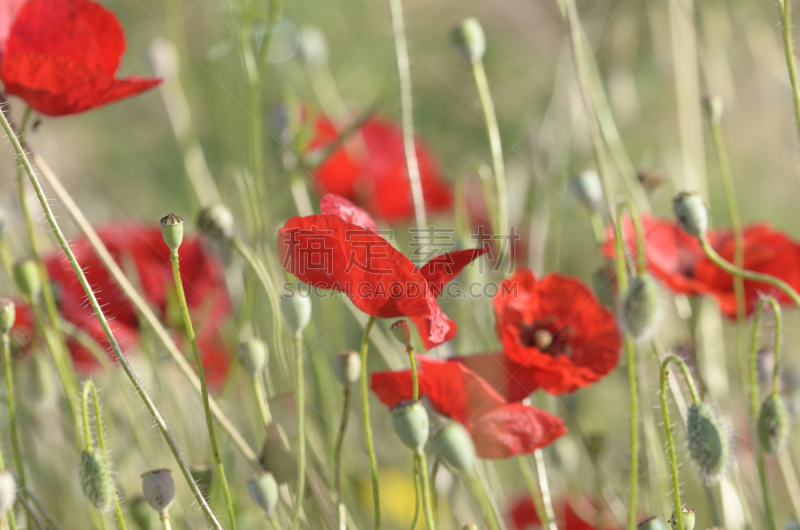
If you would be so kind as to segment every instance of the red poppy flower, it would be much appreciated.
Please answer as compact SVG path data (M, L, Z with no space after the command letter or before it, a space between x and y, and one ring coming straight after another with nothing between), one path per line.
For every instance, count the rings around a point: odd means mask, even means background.
M667 285L672 291L689 295L709 295L717 301L723 314L730 318L736 318L736 306L733 277L721 269L706 257L696 238L687 234L674 222L644 216L642 220L645 232L648 270ZM784 280L797 290L800 289L800 270L796 266L800 259L800 244L764 224L744 226L744 268L750 270L774 276ZM766 292L774 296L783 304L791 301L781 292L777 292L769 286L760 282L745 281L745 307L748 315L753 313L761 296ZM732 262L734 258L734 237L731 229L711 229L707 235L710 245L725 259ZM634 232L630 220L626 220L624 226L626 243L634 254L636 245ZM613 231L609 231L609 240L603 247L604 255L614 256Z
M597 511L593 503L586 499L577 498L568 500L562 499L555 504L556 522L559 528L565 530L611 530L617 528L608 524L604 524L602 514L597 515ZM537 530L541 529L541 523L530 495L526 495L513 504L509 514L514 530Z
M216 257L205 251L199 239L187 237L181 247L181 275L189 308L193 317L202 359L210 380L220 380L226 372L229 357L219 333L222 326L231 312L230 300L223 282L223 266ZM168 305L177 303L174 299L174 280L167 247L163 240L160 226L127 223L105 227L98 231L98 235L118 264L131 275L135 275L135 280L148 303L163 321L171 321L167 314ZM137 342L139 331L139 321L135 309L107 271L87 241L81 238L73 243L72 249L108 318L115 336L124 351ZM106 343L105 335L86 301L86 297L71 268L60 253L45 258L45 265L52 283L62 317L87 332L93 339L102 344ZM84 370L94 365L94 359L90 352L75 342L70 341L70 349L76 366ZM176 327L183 329L182 321L176 321Z
M404 152L402 128L384 117L371 117L359 128L360 142L354 141L333 151L313 172L314 185L319 193L332 193L346 198L367 209L374 217L391 222L403 221L413 218L414 211ZM416 138L415 145L426 209L430 211L442 211L451 207L453 200L451 186L441 175L434 156L421 140ZM339 134L334 126L323 114L314 121L314 136L310 144L311 148L324 147L336 139Z
M0 3L0 59L5 46L5 42L8 37L10 30L17 13L21 7L27 0L5 0Z
M409 317L417 327L426 349L451 339L456 331L456 324L444 315L436 300L445 284L453 278L469 263L486 252L485 248L447 253L437 256L420 269L375 231L376 224L368 214L342 197L327 194L320 202L322 214L290 219L278 233L283 267L301 280L314 286L347 294L355 306L371 316L383 318Z
M518 403L509 403L477 374L458 362L438 360L424 355L418 355L419 371L419 392L437 412L463 424L470 433L475 443L477 455L482 458L499 459L532 452L548 445L567 431L562 420L538 409ZM370 380L372 390L385 405L392 407L413 397L412 371L406 370L373 373Z
M138 94L157 85L161 80L132 77L117 79L115 74L125 47L123 30L115 15L99 4L86 0L30 0L19 9L6 41L0 74L8 94L18 96L39 113L56 116L79 113Z

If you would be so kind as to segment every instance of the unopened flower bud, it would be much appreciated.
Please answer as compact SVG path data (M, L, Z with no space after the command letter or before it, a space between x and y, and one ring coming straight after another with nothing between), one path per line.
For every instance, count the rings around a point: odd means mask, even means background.
M646 339L650 336L658 321L660 305L659 289L657 283L651 275L646 272L632 278L628 292L623 303L622 311L625 328L629 335L636 340Z
M0 515L5 515L8 511L12 509L16 499L17 485L14 475L9 470L0 470Z
M703 108L710 121L715 124L719 124L723 113L724 108L722 98L714 95L708 95L703 100Z
M200 210L197 222L199 229L211 238L220 239L227 241L231 240L235 235L235 224L233 215L227 207L220 203L214 203Z
M160 220L162 235L164 240L171 252L177 252L182 243L184 235L184 223L182 218L172 213L171 213Z
M361 367L361 359L357 351L347 350L337 355L334 359L333 367L335 376L342 385L347 386L356 383L360 377Z
M467 474L471 474L474 470L476 454L474 443L469 433L464 426L457 422L449 422L437 433L433 440L438 456L442 458L452 469Z
M602 185L598 173L593 170L584 170L573 177L570 181L570 188L575 198L589 209L593 211L598 211L601 207L604 195Z
M0 298L0 333L5 334L9 333L13 327L16 319L16 309L13 300L5 298Z
M291 331L296 333L303 331L310 321L311 317L311 302L309 296L297 291L293 291L281 297L281 307L284 318Z
M256 376L260 374L266 365L268 358L268 348L265 342L257 338L251 338L240 343L237 349L237 357L244 370L251 376Z
M428 415L426 410L420 401L409 401L402 402L391 409L392 423L395 431L403 444L415 452L422 451L429 436L430 427Z
M190 473L192 478L204 496L207 496L210 490L213 479L213 470L211 465L207 462L202 462L192 465L190 468Z
M676 514L674 509L670 521L673 530L677 530L679 528L678 523L678 517L680 516L683 521L683 526L684 530L694 530L695 524L695 514L694 510L682 506L680 514Z
M703 200L697 193L680 192L673 200L673 209L679 224L685 232L696 237L701 237L705 235L709 226L709 216L708 209Z
M27 301L32 301L37 300L41 292L42 286L39 274L39 270L35 261L31 259L25 259L14 264L13 269L13 276L16 284L20 292Z
M687 439L689 452L701 477L708 483L713 483L718 479L728 463L730 453L729 442L713 409L708 403L701 402L697 404L692 404L687 413Z
M771 454L777 454L783 447L788 439L790 429L788 415L786 407L782 399L778 396L770 394L764 401L761 407L758 419L758 436L762 447L765 452Z
M279 497L278 485L271 472L263 472L248 482L248 490L252 499L265 513L268 517L274 511L277 505Z
M174 483L170 469L157 469L145 473L141 476L142 480L142 489L144 497L148 504L157 512L161 513L168 510L174 499L175 491Z
M114 492L114 486L110 471L107 463L101 454L94 450L86 450L82 453L79 468L79 476L81 488L84 495L94 507L99 511L104 512L110 509L113 500Z
M396 340L408 350L412 348L411 341L411 334L407 322L404 320L399 320L390 325L390 330Z
M327 40L324 33L317 26L308 25L301 28L299 32L299 40L298 56L304 63L310 66L321 66L327 64L329 57L329 53Z
M484 31L479 21L475 17L471 17L464 20L452 30L450 36L459 54L470 63L480 62L484 57L486 49L486 43Z
M661 520L655 516L651 516L638 523L637 530L667 530L666 524Z
M588 451L591 457L595 460L599 459L602 455L604 451L606 441L605 436L601 433L595 433L586 437L585 443L587 451Z

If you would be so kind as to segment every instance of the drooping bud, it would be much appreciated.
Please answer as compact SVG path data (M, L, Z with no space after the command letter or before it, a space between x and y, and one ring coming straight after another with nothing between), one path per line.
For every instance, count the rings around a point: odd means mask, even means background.
M310 297L292 289L291 293L285 294L281 297L281 307L284 318L291 331L296 333L303 331L310 321L311 315L311 304Z
M142 487L143 495L148 504L157 512L161 513L168 510L174 499L175 493L174 481L172 477L170 469L157 469L145 473L141 476L142 480Z
M723 113L724 108L722 98L714 95L710 95L703 98L703 108L711 123L719 124Z
M395 431L403 444L415 452L422 451L429 436L430 426L428 415L426 410L420 401L413 401L409 400L400 403L391 409L392 423Z
M37 300L41 292L42 286L39 274L39 270L35 261L31 259L25 259L14 264L13 271L14 280L20 292L27 301Z
M214 203L200 210L198 217L197 223L200 230L211 238L220 239L227 241L231 240L235 235L235 224L233 215L227 207L220 203Z
M204 496L207 496L210 490L213 479L213 467L207 462L203 462L192 465L190 468L190 473L193 479Z
M470 63L476 63L481 61L485 55L486 47L486 41L483 29L479 21L473 17L469 17L463 21L451 31L450 35L454 45L461 56Z
M469 433L464 426L457 422L450 421L436 435L433 439L433 443L438 455L452 468L457 471L467 474L471 474L474 470L476 454L474 443Z
M708 229L709 225L709 216L708 209L703 200L697 193L681 192L673 200L673 209L679 224L684 231L691 235L698 237L704 236Z
M172 213L160 219L162 234L164 240L171 252L177 252L182 243L184 234L184 223L182 218Z
M674 509L670 521L673 530L677 530L679 528L678 523L678 515L682 518L683 522L683 526L684 530L694 530L695 522L695 511L686 507L681 507L681 514L676 514Z
M327 40L324 33L318 27L310 25L306 25L300 29L299 34L300 42L299 40L298 56L304 63L310 66L321 66L327 64L329 57L329 53Z
M9 333L13 327L16 319L16 309L13 300L5 298L0 298L0 333L5 334Z
M255 477L248 482L248 490L252 499L265 513L268 517L274 511L277 505L279 497L278 493L278 485L271 472L264 472Z
M89 501L93 507L102 512L109 510L112 504L114 493L114 486L110 471L107 463L101 454L94 450L86 450L82 452L81 459L79 466L79 476L81 488L84 495Z
M657 283L651 275L646 272L632 278L627 295L623 303L623 321L626 330L631 337L637 340L645 339L650 336L658 321L660 305L659 289Z
M589 209L593 211L598 211L602 206L604 194L599 175L595 170L584 170L573 177L570 181L570 188L575 198Z
M251 338L240 343L237 349L237 357L242 367L249 375L254 376L259 375L263 370L266 365L268 358L268 348L265 342L257 338Z
M687 439L689 453L703 479L708 483L712 483L716 481L724 470L728 462L730 453L729 442L713 409L708 403L702 402L696 404L692 404L687 413Z
M661 520L655 516L651 516L638 523L637 530L667 530L666 524Z
M357 351L347 350L337 355L334 359L333 367L335 376L342 385L347 386L356 383L360 377L361 367L361 359Z
M771 454L777 454L783 447L788 439L790 428L787 409L782 399L778 396L770 394L764 401L761 407L758 419L758 434L761 445L765 452Z
M9 470L0 470L0 515L5 515L8 511L12 509L16 499L17 487L16 481L14 476Z
M412 348L411 341L411 334L408 326L406 320L399 320L390 325L390 330L396 340L408 350Z

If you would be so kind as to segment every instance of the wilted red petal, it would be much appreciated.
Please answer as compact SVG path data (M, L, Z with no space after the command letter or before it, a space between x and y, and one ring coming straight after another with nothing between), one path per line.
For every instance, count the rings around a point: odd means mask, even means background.
M474 249L447 252L434 257L419 270L424 275L428 282L431 291L434 297L438 297L444 289L445 285L458 275L464 268L476 259L489 251L490 247L483 247Z
M466 424L474 440L477 454L480 458L500 459L529 453L546 446L565 433L566 429L561 419L538 409L517 403L509 403L482 414Z
M325 194L320 201L320 210L322 214L336 216L349 223L357 225L377 233L379 232L376 223L368 213L348 200L340 196L332 194Z
M536 376L536 370L514 363L502 352L495 352L455 357L451 359L461 363L474 372L478 374L502 395L507 401L520 401L527 397L539 387Z

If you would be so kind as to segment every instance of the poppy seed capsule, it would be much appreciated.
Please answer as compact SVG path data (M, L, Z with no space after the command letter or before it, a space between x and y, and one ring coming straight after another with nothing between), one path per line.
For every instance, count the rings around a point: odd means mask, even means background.
M311 306L310 297L296 291L292 291L287 295L281 296L281 307L284 318L291 331L295 333L302 332L310 321L311 315Z
M42 288L38 267L34 260L30 259L15 262L13 269L13 274L14 280L20 292L27 301L32 301L38 299Z
M408 350L412 347L411 344L411 334L408 326L406 320L399 320L390 325L390 330L396 340Z
M177 252L182 243L184 235L184 222L182 218L172 213L160 219L162 236L169 249L173 252Z
M654 516L652 516L638 523L637 530L667 530L666 524L661 520Z
M142 480L142 489L143 495L148 504L156 511L160 513L168 510L174 499L174 481L172 477L170 469L157 469L145 473L141 476Z
M597 211L602 205L604 195L601 182L599 176L595 170L584 170L573 177L570 181L570 188L574 196L590 210Z
M707 207L701 197L697 193L680 192L673 200L673 209L679 224L684 231L691 235L698 237L704 236L708 229L709 225L709 215Z
M0 333L5 334L9 333L13 327L16 319L16 311L14 302L12 300L5 298L0 298Z
M770 454L777 454L783 447L788 439L789 433L789 422L787 410L783 401L780 397L773 395L769 395L764 401L761 407L758 419L758 435L763 450Z
M463 21L450 32L451 39L460 55L471 64L479 62L483 59L486 49L486 41L483 29L479 21L473 17L469 17Z
M79 476L81 488L84 495L94 507L99 511L104 512L109 510L113 501L114 491L114 486L110 471L104 458L97 452L93 450L87 450L82 452L81 459L79 466Z
M683 526L684 530L694 530L695 524L695 511L685 507L682 507L680 516L683 521ZM670 521L673 530L679 529L677 516L674 509Z
M265 342L257 338L251 338L240 343L237 349L237 357L242 367L249 375L254 376L259 375L263 370L266 365L268 358L268 348Z
M660 301L658 285L652 276L646 272L632 278L629 289L623 304L623 320L626 330L631 337L637 340L649 338L658 321Z
M5 515L13 506L16 500L17 484L14 476L9 470L0 470L0 515Z
M400 403L391 409L392 423L395 431L403 444L417 453L423 449L429 436L430 427L428 415L426 410L420 401L414 401L408 400Z
M301 28L299 32L299 41L298 56L306 65L313 66L322 66L328 63L329 55L328 44L324 33L318 27L309 25Z
M337 379L343 386L347 386L356 383L360 377L361 367L361 360L358 353L352 350L348 350L341 353L336 356L333 364L334 374Z
M248 490L252 499L265 513L268 517L274 511L277 505L279 497L278 485L271 472L263 472L248 482Z
M475 446L470 434L464 426L456 422L450 422L436 434L433 440L437 453L451 468L466 474L471 474L474 470L476 454Z
M214 203L200 210L197 221L198 226L200 230L211 238L220 239L227 241L232 240L235 235L235 224L233 215L229 209L220 203Z
M712 483L716 481L727 465L730 452L728 440L711 406L707 403L692 404L688 411L687 418L687 437L689 453L703 479L708 483Z

